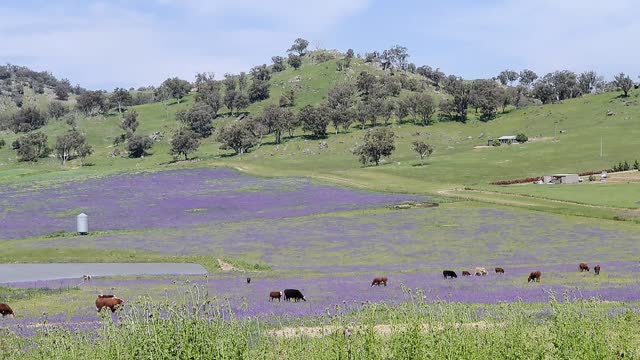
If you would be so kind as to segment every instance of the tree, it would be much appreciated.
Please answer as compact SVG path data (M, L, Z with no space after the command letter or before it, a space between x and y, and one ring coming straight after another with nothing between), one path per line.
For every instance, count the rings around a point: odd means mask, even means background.
M76 108L87 116L94 116L105 111L106 109L106 100L104 94L100 91L87 91L77 97L76 102Z
M416 73L423 76L431 82L433 86L439 86L440 82L446 79L445 74L439 69L432 69L430 66L424 65L416 68Z
M29 132L33 130L38 129L45 125L47 121L46 117L39 111L35 108L31 107L22 108L15 113L12 117L11 124L11 128L15 133L22 132Z
M497 77L501 84L505 86L509 84L509 85L518 79L519 75L516 71L510 70L503 70Z
M300 68L302 64L302 58L299 56L291 54L290 56L289 54L288 61L287 59L288 64L296 70Z
M53 150L56 157L61 161L62 165L65 165L66 161L70 159L74 155L78 156L80 152L86 152L87 146L86 137L80 133L77 129L71 129L66 134L58 136Z
M382 63L383 70L389 69L393 69L406 70L407 64L407 59L409 58L408 49L405 47L399 45L395 45L389 49L384 50L380 58Z
M173 78L169 78L164 81L160 86L167 89L171 97L176 99L179 104L181 99L188 94L191 89L191 85L188 81L175 77Z
M239 92L244 93L247 87L247 76L245 72L240 72L240 73L238 76L238 91L241 91Z
M376 166L379 165L380 159L391 155L395 149L395 134L390 128L375 128L367 131L364 136L364 140L363 144L355 148L353 154L359 157L359 161L364 165L374 162Z
M184 155L185 160L189 159L188 158L188 154L195 152L198 149L199 145L198 135L189 129L178 129L174 134L170 142L171 148L170 153L173 157Z
M451 75L444 82L444 89L452 98L441 103L446 107L453 111L453 115L461 122L466 122L467 116L467 112L471 97L471 84L458 77Z
M139 124L137 118L138 118L138 114L135 110L131 110L126 113L120 125L121 128L127 133L129 137L135 132Z
M132 97L130 93L126 89L120 88L115 88L110 98L110 101L116 104L118 109L118 113L122 114L122 110L124 106L130 105L132 101Z
M47 157L51 150L47 145L47 135L40 132L33 132L18 138L18 139L13 142L12 147L16 152L19 161L28 161L37 162L39 158Z
M252 84L249 89L249 93L248 98L251 103L259 101L268 99L270 95L270 85L269 81L264 80L260 80L254 77Z
M366 100L374 91L377 81L376 76L366 71L361 71L356 80L356 86L363 100Z
M49 103L48 108L48 113L49 117L55 119L59 119L65 115L70 111L69 108L59 101L53 101Z
M596 88L598 82L601 81L599 77L596 72L592 70L593 71L586 71L582 73L578 76L578 85L580 89L583 94L589 94L593 92Z
M273 63L272 68L272 72L275 72L273 73L284 71L286 68L284 61L285 61L284 57L278 56L274 56L271 58Z
M519 77L519 83L526 88L530 88L531 86L538 77L538 76L534 71L527 69L525 69L520 72Z
M59 82L54 89L54 91L57 100L64 101L68 100L69 96L68 94L70 91L70 86L67 84L60 82Z
M436 108L436 104L432 96L426 93L415 93L417 107L416 112L420 117L422 121L422 125L429 125L433 124L432 116L435 114Z
M629 96L628 95L629 90L633 87L633 82L629 76L624 74L625 73L621 73L617 75L616 75L614 79L614 83L616 87L620 88L623 92L625 97Z
M341 127L346 130L350 126L352 119L352 109L355 99L355 88L350 82L342 82L337 84L329 90L327 97L327 106L329 110L329 116L335 130L337 134L340 126Z
M383 118L385 126L386 124L387 126L391 118L394 114L396 114L398 106L397 101L393 98L386 98L388 99L384 99L384 101L383 105L379 114Z
M258 142L257 136L252 131L250 122L240 121L236 121L228 124L222 127L218 132L216 140L222 144L220 148L221 150L229 149L233 149L236 155L242 154L248 151L251 147L255 146Z
M232 116L233 114L233 109L235 108L236 102L236 98L239 94L234 90L227 90L225 93L223 102L226 107L230 110L231 114Z
M210 107L214 118L216 117L218 112L222 105L223 101L221 94L220 83L214 80L214 76L211 74L201 73L196 76L196 90L197 92L195 98L196 102L204 103Z
M287 50L287 52L292 53L297 53L298 56L304 56L306 52L307 46L308 48L309 43L306 39L299 38L294 41L294 42L292 46Z
M291 89L284 90L279 100L279 106L282 107L291 107L295 106L295 98L296 98L294 89L289 88Z
M6 141L4 139L0 139L0 149L1 149L6 145Z
M360 122L363 130L364 130L367 122L371 122L373 124L375 121L376 114L372 102L366 101L361 101L357 103L354 109L354 113L353 114L356 119Z
M246 94L241 92L237 92L235 97L234 100L234 105L237 111L242 111L242 110L247 108L250 104L249 98Z
M133 135L128 139L127 146L127 150L129 153L129 157L134 158L138 158L142 157L147 154L146 151L152 148L153 143L152 139L147 136Z
M498 107L502 104L504 100L501 96L501 89L495 81L486 79L472 81L471 90L471 96L472 102L475 106L480 108L481 112L480 120L485 121L492 119L496 115Z
M557 99L557 95L556 90L552 83L548 79L544 78L535 83L533 90L533 96L538 99L544 104L552 103Z
M213 131L213 126L212 121L214 117L213 109L205 103L200 102L195 104L192 108L187 111L177 113L176 116L177 120L186 124L189 129L195 133L201 138L206 138L212 135Z
M266 128L268 133L274 133L275 137L275 143L280 144L281 142L282 132L289 129L289 123L292 119L289 117L293 117L290 111L282 108L275 104L270 104L265 107L259 118L260 123Z
M228 91L235 91L236 87L236 79L234 75L228 73L224 75L224 80L222 80L222 82L225 87L225 92Z
M413 150L417 153L421 160L421 165L425 165L423 161L425 157L427 158L432 154L434 150L433 146L430 145L420 140L416 140L412 142L413 146Z
M311 132L314 137L319 138L327 137L327 127L330 122L330 118L327 113L327 110L322 107L316 107L311 105L307 105L301 109L298 115L299 122L302 124L302 127L305 132Z
M93 153L93 149L91 145L90 146L87 142L83 142L85 143L80 144L76 150L77 157L78 156L81 160L81 164L84 165L84 160Z
M519 133L516 137L516 141L519 143L524 143L528 141L528 137L523 133Z
M271 78L271 73L265 63L262 65L253 67L250 72L253 77L255 82L256 79L262 81L269 81Z

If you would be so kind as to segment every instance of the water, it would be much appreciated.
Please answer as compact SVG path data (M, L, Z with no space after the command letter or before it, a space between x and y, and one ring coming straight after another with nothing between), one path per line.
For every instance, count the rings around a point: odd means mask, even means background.
M83 275L100 276L147 275L202 275L207 273L206 269L199 264L185 263L46 263L44 264L0 264L0 283L4 283L51 280L61 279L82 278Z

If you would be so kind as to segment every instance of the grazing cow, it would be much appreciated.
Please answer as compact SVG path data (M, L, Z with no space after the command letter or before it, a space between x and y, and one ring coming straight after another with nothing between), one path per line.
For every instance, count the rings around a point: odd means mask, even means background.
M250 276L249 278L248 276L246 279L247 284L250 284L251 280Z
M580 272L587 271L588 273L590 269L587 263L581 263L580 262L579 267Z
M389 280L385 277L376 277L378 278L374 278L371 284L371 287L375 285L378 286L382 285L387 286L387 281Z
M455 271L449 270L444 270L443 273L444 278L446 279L447 277L452 278L457 278L457 273L456 275Z
M541 277L541 272L539 271L535 271L531 272L528 278L528 282L534 281L535 282L539 282Z
M113 295L99 295L95 302L98 313L105 307L111 309L112 313L125 304L123 300L118 298Z
M462 271L462 276L471 276L471 273L468 271Z
M92 278L91 275L83 275L82 280L83 278L83 282L90 282Z
M0 303L0 313L2 316L3 317L8 316L13 318L15 316L13 311L10 306L4 303Z
M600 271L601 268L599 264L594 267L594 271L595 275L599 275Z
M273 301L274 299L278 299L279 303L281 300L281 296L282 298L283 292L281 291L271 291L270 294L270 300L268 301Z
M285 289L283 292L285 301L290 301L292 298L296 303L300 300L306 301L306 300L302 293L297 289Z
M504 269L500 267L496 267L495 270L496 274L504 274Z
M488 274L487 270L483 267L476 267L475 270L475 275L478 276L484 276Z

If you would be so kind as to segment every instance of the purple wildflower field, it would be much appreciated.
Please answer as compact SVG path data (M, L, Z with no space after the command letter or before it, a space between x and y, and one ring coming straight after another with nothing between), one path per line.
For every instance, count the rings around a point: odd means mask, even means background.
M36 236L58 231L75 231L75 216L81 212L88 213L90 230L121 230L178 227L207 223L222 223L253 219L278 219L289 217L376 207L418 199L414 196L372 193L316 184L304 178L270 179L245 176L228 169L192 169L139 174L118 175L95 179L42 186L0 186L0 239L10 239Z

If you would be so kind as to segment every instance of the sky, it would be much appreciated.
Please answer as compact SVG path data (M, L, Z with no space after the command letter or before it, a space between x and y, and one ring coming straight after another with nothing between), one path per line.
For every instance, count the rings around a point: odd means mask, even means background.
M177 76L192 81L198 72L214 72L219 79L226 73L246 72L253 66L269 62L272 56L283 55L297 37L308 39L312 48L347 50L352 47L357 53L379 51L397 44L407 47L411 56L409 60L418 65L428 65L468 79L493 77L505 69L532 69L539 74L564 69L576 71L594 70L608 78L620 72L630 74L635 80L640 74L640 2L633 0L395 0L132 0L0 0L0 62L24 65L39 71L45 70L88 88L110 90L117 86L124 87L156 85L168 77Z

